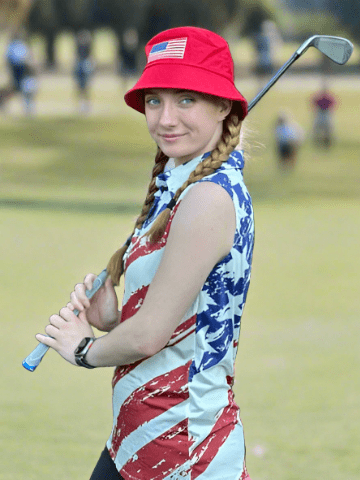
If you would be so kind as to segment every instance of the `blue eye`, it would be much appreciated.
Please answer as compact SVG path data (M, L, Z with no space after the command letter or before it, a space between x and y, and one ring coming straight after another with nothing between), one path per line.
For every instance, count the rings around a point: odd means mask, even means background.
M154 98L150 98L146 99L146 103L149 105L150 105L154 106L159 104L160 103L159 99L152 97Z
M181 105L182 104L190 104L194 102L194 98L190 97L185 97L180 100Z

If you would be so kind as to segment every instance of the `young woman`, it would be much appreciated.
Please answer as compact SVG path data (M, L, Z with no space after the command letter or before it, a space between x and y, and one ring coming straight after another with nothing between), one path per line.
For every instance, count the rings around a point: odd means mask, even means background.
M158 480L162 479L247 480L243 428L232 390L241 319L249 284L254 237L252 203L242 178L244 163L242 151L237 150L242 122L247 112L247 102L234 86L233 63L228 45L221 37L209 31L193 27L180 27L157 34L146 46L147 64L137 84L125 96L126 104L145 115L149 131L158 148L148 193L133 232L126 243L111 259L108 266L109 277L101 290L89 301L84 292L92 286L95 276L88 274L83 283L76 285L69 304L60 311L60 315L52 315L45 332L53 338L37 335L38 340L52 347L69 362L89 368L115 366L113 381L113 405L114 417L112 433L90 479ZM120 313L114 287L125 270L125 290ZM92 326L108 333L95 339ZM79 318L73 314L74 307L80 310Z

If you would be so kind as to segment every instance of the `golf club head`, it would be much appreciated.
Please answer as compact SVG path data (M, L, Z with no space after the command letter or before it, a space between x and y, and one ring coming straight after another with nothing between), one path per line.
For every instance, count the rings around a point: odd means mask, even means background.
M353 51L353 45L349 40L339 37L323 35L316 35L311 37L302 44L291 57L276 73L265 86L248 105L248 113L252 109L277 81L298 58L307 51L309 47L313 46L337 64L343 65L348 61Z
M315 35L302 44L297 51L298 55L302 55L309 47L313 46L314 47L337 64L344 65L349 59L353 51L353 47L352 43L348 40L344 38L324 35Z

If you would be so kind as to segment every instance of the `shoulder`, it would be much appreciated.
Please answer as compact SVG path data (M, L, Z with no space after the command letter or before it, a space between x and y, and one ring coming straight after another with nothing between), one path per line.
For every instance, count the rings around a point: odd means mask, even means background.
M219 261L228 254L232 247L236 228L236 213L232 199L223 188L216 184L209 182L195 184L184 192L185 194L178 204L172 220L166 247L166 250L172 251L171 255L177 256L183 250L187 255L194 259L198 257L211 266L210 270Z
M226 163L225 161L216 171L200 180L199 182L215 184L226 192L225 196L226 198L226 193L232 200L237 210L240 207L244 204L250 204L252 203L250 195L244 181L243 172L245 162L244 159L243 152L234 150Z
M192 216L217 216L221 213L233 213L233 203L231 198L227 191L220 185L211 181L201 181L193 185L185 191L178 210L184 214Z
M209 182L201 182L193 184L184 192L177 206L171 229L180 229L190 235L197 230L201 230L204 232L212 230L220 225L232 224L236 216L233 201L226 191L222 187L215 183Z

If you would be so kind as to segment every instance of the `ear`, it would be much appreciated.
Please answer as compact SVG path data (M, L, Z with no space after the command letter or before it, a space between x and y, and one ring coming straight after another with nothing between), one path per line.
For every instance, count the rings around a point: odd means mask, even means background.
M219 103L220 108L219 112L220 112L222 119L221 117L222 122L229 114L232 108L233 103L231 100L222 98L220 101L220 105Z

